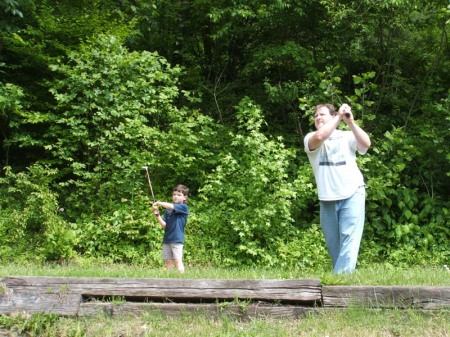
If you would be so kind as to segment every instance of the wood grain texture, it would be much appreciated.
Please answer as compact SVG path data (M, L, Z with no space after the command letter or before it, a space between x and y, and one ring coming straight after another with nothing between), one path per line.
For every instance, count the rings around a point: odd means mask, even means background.
M375 308L411 308L431 310L438 309L450 308L450 287L412 286L324 286L322 290L323 292L323 305L326 307L345 307L357 305Z
M299 317L309 312L354 306L362 306L372 308L410 308L424 310L450 309L450 287L406 286L322 286L319 280L314 279L266 280L242 279L238 280L220 279L180 279L110 278L42 277L7 277L0 280L0 314L9 314L17 312L36 313L41 312L72 316L83 316L101 312L112 315L125 314L138 315L148 312L159 311L169 315L179 315L185 312L203 312L213 315L227 315L245 317L269 316L274 317Z

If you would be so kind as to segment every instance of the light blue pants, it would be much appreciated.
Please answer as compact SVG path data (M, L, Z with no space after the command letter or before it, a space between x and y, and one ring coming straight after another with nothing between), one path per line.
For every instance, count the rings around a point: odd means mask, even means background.
M355 270L364 226L365 214L365 197L366 195L365 186L360 186L353 196L343 200L331 201L320 201L320 220L328 250L332 260L334 273L350 273Z

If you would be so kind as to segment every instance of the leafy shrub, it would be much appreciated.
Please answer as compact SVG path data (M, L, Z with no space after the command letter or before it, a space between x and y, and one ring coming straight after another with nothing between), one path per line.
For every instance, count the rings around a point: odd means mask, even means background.
M63 211L57 203L58 196L50 190L49 186L57 171L41 165L36 164L28 168L27 172L13 173L9 167L5 168L5 177L0 178L0 188L2 196L0 212L0 246L2 258L14 259L21 258L21 252L34 259L54 260L71 258L74 254L74 245L76 240L70 224L63 217Z
M198 225L194 230L197 235L207 238L207 242L197 237L211 257L226 265L252 264L273 265L279 263L280 259L277 253L280 246L288 239L296 236L299 232L294 225L291 211L293 200L297 196L287 173L289 163L294 155L293 151L285 148L281 138L271 139L260 132L263 121L261 109L248 98L244 98L236 108L238 124L237 133L231 132L228 144L217 156L217 166L207 177L204 184L199 191L197 207L199 213Z
M448 261L449 256L445 254L450 236L448 211L449 203L437 197L431 196L421 189L421 182L411 168L423 155L414 144L414 140L407 137L402 129L396 129L385 133L386 138L372 148L377 155L364 159L364 169L368 178L367 221L365 236L369 238L371 249L378 250L378 254L395 263L417 264L434 261L439 264Z
M211 154L206 146L201 149L195 144L215 135L211 120L198 112L176 107L175 103L180 94L177 84L181 69L169 65L165 59L156 53L127 51L118 37L102 35L87 41L80 50L69 55L69 62L54 64L51 68L61 76L51 89L57 103L54 113L46 120L58 120L47 129L45 140L41 144L51 155L51 166L62 168L54 186L60 193L61 202L65 205L67 217L72 220L78 239L77 251L90 256L108 256L115 261L134 261L144 258L154 260L156 248L160 246L162 232L160 226L148 226L153 219L149 207L150 199L146 178L141 169L143 165L149 165L153 188L159 200L164 199L176 183L184 183L191 187L198 185ZM185 91L186 98L196 100Z
M322 231L319 225L313 224L308 228L298 231L296 236L289 239L289 241L282 245L279 245L277 255L279 259L279 265L283 267L296 268L309 271L328 270L331 268L331 260L328 253Z
M109 207L96 217L91 216L87 213L82 215L74 227L76 233L79 240L77 245L79 252L88 257L107 257L114 261L139 262L145 257L149 263L148 257L148 253L157 250L159 253L162 236L162 231L160 227L152 224L153 217L148 204L148 199L142 198L134 201L124 200L115 203L110 202ZM158 254L158 261L160 258L160 254ZM156 262L155 258L152 262Z

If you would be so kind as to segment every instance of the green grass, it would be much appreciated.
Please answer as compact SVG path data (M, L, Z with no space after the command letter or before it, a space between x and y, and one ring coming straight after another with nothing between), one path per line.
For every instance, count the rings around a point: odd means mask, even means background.
M450 272L443 266L418 267L401 269L379 265L371 268L358 269L353 274L337 275L327 272L309 272L300 270L284 268L251 268L233 269L187 266L185 274L180 274L175 271L167 271L162 268L153 268L143 265L118 264L80 261L76 261L67 265L49 264L40 265L32 264L4 264L0 266L0 277L13 276L43 276L66 277L110 277L133 278L183 278L208 279L318 279L325 285L416 285L439 286L450 286Z
M0 319L0 327L7 328L14 333L28 331L29 336L50 336L69 337L82 336L97 337L178 336L194 337L211 336L222 336L289 337L293 336L324 337L350 337L354 336L373 337L389 336L396 337L412 337L425 336L442 337L450 335L450 311L442 311L424 312L412 310L373 310L358 308L352 308L344 310L330 310L310 315L297 319L285 319L263 318L243 320L228 317L214 318L199 314L186 314L180 317L171 317L160 314L145 314L139 317L123 316L113 318L101 315L90 317L73 318L45 316L41 315L20 320L16 317L7 317L10 323L6 324ZM15 324L11 324L15 318Z
M229 316L211 317L204 314L185 314L180 317L167 316L162 313L145 313L138 317L100 315L89 317L60 317L53 315L26 315L0 316L0 336L17 336L24 332L23 336L93 337L97 336L102 337L190 336L194 337L209 336L267 336L286 337L290 336L345 337L360 336L369 337L450 336L450 310L428 311L389 309L370 309L358 307L341 310L328 309L296 319L277 319L273 317L267 317L251 319L234 318ZM404 269L388 267L382 265L358 269L355 273L348 275L335 275L329 272L310 272L279 268L252 268L232 269L188 266L185 274L142 265L114 264L79 260L66 265L49 264L39 265L30 263L20 264L4 264L0 266L0 279L9 276L97 277L152 278L255 279L319 279L323 284L356 285L407 285L450 286L450 272L443 266L417 267Z

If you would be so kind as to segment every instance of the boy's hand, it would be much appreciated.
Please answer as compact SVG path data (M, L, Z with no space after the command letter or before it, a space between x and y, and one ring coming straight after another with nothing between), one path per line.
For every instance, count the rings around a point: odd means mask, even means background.
M153 212L155 216L158 216L159 214L159 209L157 203L154 203L152 206Z

